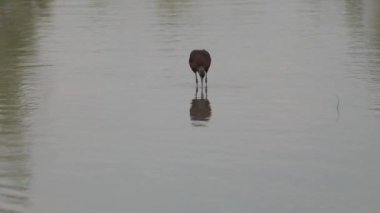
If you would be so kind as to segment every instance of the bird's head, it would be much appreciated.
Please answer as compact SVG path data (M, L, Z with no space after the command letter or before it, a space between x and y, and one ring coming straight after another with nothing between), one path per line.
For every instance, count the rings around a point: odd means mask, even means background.
M202 65L200 68L199 66L198 72L201 78L205 78L204 77L206 73L205 69Z

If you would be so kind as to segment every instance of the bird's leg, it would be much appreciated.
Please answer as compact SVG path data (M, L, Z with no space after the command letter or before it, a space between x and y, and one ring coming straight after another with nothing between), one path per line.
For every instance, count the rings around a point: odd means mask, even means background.
M207 85L207 73L206 71L205 79L206 87Z
M205 99L207 100L208 91L207 90L207 85L206 83L205 92Z
M195 71L195 78L197 87L198 86L198 82L197 73Z
M198 90L198 86L196 86L195 99L197 99Z

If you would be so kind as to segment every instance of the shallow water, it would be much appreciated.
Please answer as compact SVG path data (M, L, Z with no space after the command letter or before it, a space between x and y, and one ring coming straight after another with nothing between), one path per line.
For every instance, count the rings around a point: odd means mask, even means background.
M82 212L306 212L377 212L380 208L379 168L380 104L380 4L377 0L289 0L285 2L272 0L203 1L179 0L134 1L112 0L35 0L31 1L2 0L0 7L0 212ZM187 64L190 50L203 47L211 53L213 61L210 69L207 88L196 89L194 77Z

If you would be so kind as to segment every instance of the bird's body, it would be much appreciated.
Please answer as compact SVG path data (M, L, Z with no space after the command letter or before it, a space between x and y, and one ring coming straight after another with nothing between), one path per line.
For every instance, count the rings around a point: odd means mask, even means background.
M198 83L197 72L201 78L201 83L203 87L203 79L205 76L205 81L207 86L207 75L209 68L211 64L211 57L207 50L202 49L204 50L194 50L190 53L189 64L191 68L191 70L195 73L196 83L198 86Z

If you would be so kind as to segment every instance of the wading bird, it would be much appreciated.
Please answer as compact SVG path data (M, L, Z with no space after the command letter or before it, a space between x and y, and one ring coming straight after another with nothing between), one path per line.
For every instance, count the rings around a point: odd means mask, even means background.
M208 51L204 50L194 50L190 53L189 64L192 70L195 74L195 78L197 86L198 86L198 82L197 73L198 73L201 79L201 84L203 87L203 80L205 77L205 82L207 87L207 73L211 63L211 57Z

